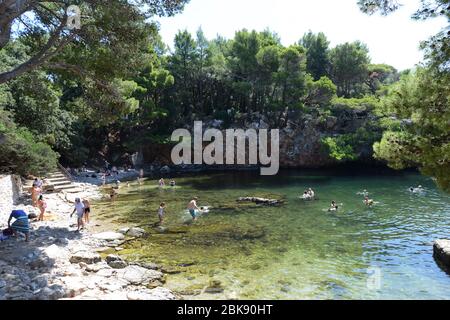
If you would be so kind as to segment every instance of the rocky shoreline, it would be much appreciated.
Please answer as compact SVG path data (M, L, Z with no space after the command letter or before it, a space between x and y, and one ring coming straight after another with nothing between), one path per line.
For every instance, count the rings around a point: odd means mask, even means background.
M166 276L157 265L125 261L117 255L107 253L121 251L120 246L127 241L144 235L145 231L138 228L123 228L118 231L97 232L98 225L95 221L95 212L93 216L94 221L84 231L76 232L76 218L69 219L72 208L72 199L76 197L95 199L102 197L98 186L85 183L77 183L82 192L75 194L58 193L45 195L48 206L46 220L42 222L31 222L31 234L29 242L25 242L23 235L0 242L0 300L54 300L58 299L121 300L172 300L180 298L163 286ZM28 214L37 210L31 206L28 194L23 194L14 208L24 209ZM6 227L7 217L6 212L2 212L0 225L2 229Z

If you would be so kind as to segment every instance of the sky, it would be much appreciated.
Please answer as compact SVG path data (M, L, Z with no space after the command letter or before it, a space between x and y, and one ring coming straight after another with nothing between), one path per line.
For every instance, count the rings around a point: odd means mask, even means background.
M372 63L387 63L400 70L408 69L423 60L423 55L419 48L419 43L440 31L446 24L445 18L438 18L425 21L416 21L409 18L419 7L420 0L401 0L403 7L396 12L386 17L380 15L368 16L359 11L356 0L190 0L182 13L170 18L159 18L160 28L160 33L165 43L172 47L175 34L180 30L188 29L193 35L200 26L208 39L212 39L219 35L223 36L229 39L233 38L236 31L243 29L262 31L267 28L277 33L280 37L283 45L290 45L296 43L309 30L316 32L324 32L332 47L341 43L359 40L367 44L372 58Z

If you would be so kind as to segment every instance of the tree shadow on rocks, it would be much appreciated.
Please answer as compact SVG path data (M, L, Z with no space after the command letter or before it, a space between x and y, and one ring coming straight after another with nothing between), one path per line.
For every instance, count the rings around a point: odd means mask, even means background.
M54 270L59 262L67 262L70 254L68 247L71 240L82 239L82 234L69 230L69 228L44 226L40 226L36 229L31 231L29 243L24 241L24 236L20 234L7 240L0 242L0 300L54 300L62 298L66 296L66 291L62 284L52 283L57 275Z

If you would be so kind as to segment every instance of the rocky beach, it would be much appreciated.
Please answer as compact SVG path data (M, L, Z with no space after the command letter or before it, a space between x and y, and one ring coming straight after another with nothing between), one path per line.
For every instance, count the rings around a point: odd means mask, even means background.
M23 236L19 235L0 242L0 300L27 300L84 299L117 300L176 300L176 295L164 287L165 275L157 264L144 264L134 261L125 261L116 254L121 250L120 246L127 241L145 234L145 230L126 226L117 231L106 230L113 227L99 224L94 215L90 225L80 232L76 232L76 217L69 218L73 208L73 200L77 197L93 200L103 197L98 186L88 183L73 183L79 188L79 192L70 194L64 192L44 194L47 204L46 218L43 222L30 221L31 230L29 242L25 242ZM29 213L37 213L37 209L31 206L30 196L26 191L16 195L15 203L8 203L6 199L10 192L4 188L2 194L0 217L0 226L2 230L7 227L7 222L11 209L22 209Z

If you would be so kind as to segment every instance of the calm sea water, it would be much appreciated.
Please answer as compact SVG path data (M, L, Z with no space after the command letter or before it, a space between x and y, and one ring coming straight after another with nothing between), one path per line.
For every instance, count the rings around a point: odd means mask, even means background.
M101 202L94 205L98 215L104 219L144 226L151 234L148 238L130 243L121 254L130 259L155 262L165 266L172 274L168 276L167 287L186 295L186 299L222 299L226 298L249 299L450 299L450 276L437 265L432 256L432 242L439 238L450 238L450 197L437 189L431 179L412 173L352 173L347 170L343 173L327 171L283 171L276 177L262 177L255 172L204 174L177 178L177 188L161 190L155 187L156 180L147 181L145 185L121 189L121 194L115 203ZM236 199L242 196L259 196L284 199L286 204L277 208L237 203ZM212 206L210 213L203 215L193 224L185 208L192 195L200 197L199 205ZM164 233L151 225L158 221L157 209L161 201L167 202L167 213ZM224 288L224 293L215 294L201 293L211 280L219 280ZM309 186L316 191L317 200L305 202L298 197ZM377 203L371 208L364 207L360 193L366 189ZM331 200L335 200L342 206L338 212L332 213L327 212ZM424 194L411 194L407 188L421 184L425 190Z

